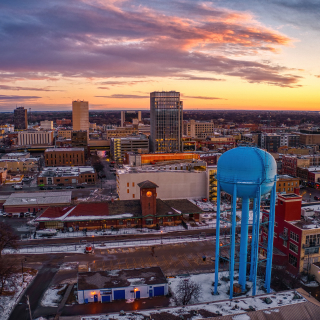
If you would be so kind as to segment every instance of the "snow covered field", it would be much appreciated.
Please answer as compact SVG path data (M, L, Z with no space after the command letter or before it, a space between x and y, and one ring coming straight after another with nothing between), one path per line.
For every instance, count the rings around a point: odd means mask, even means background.
M3 320L7 320L9 316L16 303L22 294L24 290L25 290L36 275L36 273L31 274L27 272L24 272L24 283L22 283L22 274L16 274L15 277L15 286L10 286L12 287L8 288L10 291L14 291L14 295L1 295L0 298L0 319Z

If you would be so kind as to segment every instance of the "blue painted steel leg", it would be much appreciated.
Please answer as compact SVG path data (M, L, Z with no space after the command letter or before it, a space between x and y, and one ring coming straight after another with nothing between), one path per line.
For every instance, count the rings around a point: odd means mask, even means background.
M233 202L232 207L232 218L231 216L232 222L232 228L231 241L231 245L230 262L231 260L230 269L230 299L234 298L233 297L233 288L234 276L235 256L235 239L236 219L236 207L237 195L237 191L236 184L234 184L234 186L232 198Z
M242 201L242 206L241 227L240 252L239 276L239 283L241 286L243 291L245 291L246 287L246 279L247 259L248 237L248 232L249 210L249 198L243 198Z
M253 273L254 257L255 239L255 231L257 212L257 200L258 199L254 198L253 205L253 213L252 230L251 247L251 254L250 271L250 280L252 283L253 279Z
M269 221L268 235L267 254L267 260L266 271L265 286L267 290L268 293L270 293L271 274L272 268L273 246L274 233L275 215L275 211L276 189L276 182L275 182L271 192L270 204Z
M221 195L220 187L220 183L218 180L217 185L217 203L216 222L216 243L215 262L215 279L214 294L216 295L218 294L217 287L218 289L219 271L219 261L220 241L220 205L221 199L220 201Z
M255 296L256 294L257 273L258 264L259 244L259 233L260 213L261 193L261 186L259 186L259 188L257 198L257 206L255 226L255 239L254 243L253 262L253 282L252 295Z

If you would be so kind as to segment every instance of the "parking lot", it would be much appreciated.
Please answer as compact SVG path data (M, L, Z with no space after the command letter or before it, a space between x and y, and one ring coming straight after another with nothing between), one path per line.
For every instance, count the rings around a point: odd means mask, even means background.
M89 254L79 257L78 255L79 267L81 271L89 271L126 269L159 266L161 267L166 276L188 273L209 272L214 272L214 263L215 243L211 240L204 240L195 242L181 243L141 247L106 249L96 249L93 255ZM71 262L75 259L71 257L65 260ZM206 261L203 261L203 256L206 256Z

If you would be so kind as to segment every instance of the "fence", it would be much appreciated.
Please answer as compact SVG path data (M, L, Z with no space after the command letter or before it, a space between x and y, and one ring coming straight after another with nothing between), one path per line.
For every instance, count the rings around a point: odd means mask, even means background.
M145 239L131 241L129 240L109 241L111 242L101 241L92 243L95 249L104 249L126 247L130 247L145 246L166 244L175 243L193 242L198 241L211 240L215 240L215 236L205 237L207 236L189 236L185 237L164 237L153 239ZM59 245L59 244L47 246L36 246L32 245L28 246L15 250L6 249L2 252L7 253L17 253L24 254L28 253L39 254L44 253L75 252L84 252L86 244L82 244L74 243L75 244L63 245Z

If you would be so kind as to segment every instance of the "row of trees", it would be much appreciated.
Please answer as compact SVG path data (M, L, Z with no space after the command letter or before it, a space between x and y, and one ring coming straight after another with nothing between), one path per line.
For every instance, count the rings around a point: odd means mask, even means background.
M18 272L18 268L17 264L13 262L9 262L8 258L5 258L2 254L4 249L11 249L15 250L18 249L18 242L19 238L14 232L11 226L5 223L0 222L0 295L2 295L4 291L11 287L15 286L16 281L15 280L15 276Z

